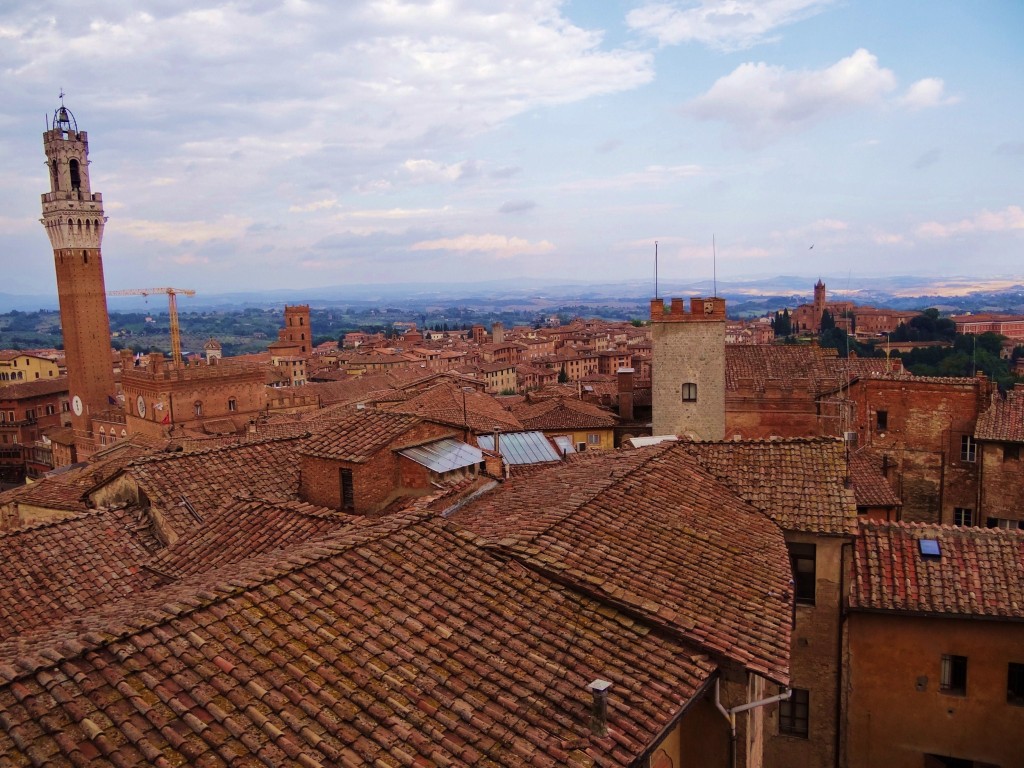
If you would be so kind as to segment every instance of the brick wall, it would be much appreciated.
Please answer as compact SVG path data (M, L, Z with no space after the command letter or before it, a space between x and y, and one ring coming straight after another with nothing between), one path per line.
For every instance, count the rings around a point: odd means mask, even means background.
M378 450L368 461L360 463L302 455L301 464L300 496L309 503L336 509L342 509L340 470L344 468L352 471L355 508L357 514L369 514L377 511L398 496L407 491L412 494L417 490L432 490L427 471L418 464L401 458L396 450L453 434L450 428L430 422L423 422L411 428L390 445Z
M988 379L888 377L855 380L850 390L853 429L857 432L859 445L869 445L889 457L896 465L898 474L894 486L903 501L903 519L908 521L953 523L955 508L970 509L977 519L979 473L977 452L972 456L962 454L963 438L972 437L981 407L988 402L992 386Z
M978 524L986 526L988 518L1020 521L1024 520L1024 508L1020 502L1024 497L1024 445L1017 443L986 443L981 444L979 448L980 478L980 498Z

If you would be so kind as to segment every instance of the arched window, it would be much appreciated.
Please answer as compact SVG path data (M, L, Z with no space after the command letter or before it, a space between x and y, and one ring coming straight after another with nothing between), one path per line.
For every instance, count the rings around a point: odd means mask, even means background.
M79 165L77 160L71 159L69 163L70 177L72 190L76 190L80 189L81 182L80 178Z
M194 404L194 415L197 417L202 417L203 413L203 409L202 402L197 400Z
M303 317L299 317L299 324L300 326L304 325L304 319Z
M228 403L228 408L229 412L233 412L237 411L237 402L235 398L229 398Z

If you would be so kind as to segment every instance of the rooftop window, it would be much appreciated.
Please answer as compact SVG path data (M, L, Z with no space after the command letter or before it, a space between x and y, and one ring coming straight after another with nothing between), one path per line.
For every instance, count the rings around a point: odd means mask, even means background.
M940 546L938 540L928 539L919 539L919 550L922 557L940 557L941 555Z

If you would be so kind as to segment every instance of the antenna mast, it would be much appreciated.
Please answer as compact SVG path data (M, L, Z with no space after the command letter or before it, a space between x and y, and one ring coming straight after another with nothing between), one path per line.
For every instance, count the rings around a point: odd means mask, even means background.
M713 233L713 294L717 299L717 256L716 249L715 236Z
M655 244L655 298L659 298L658 285L658 242L656 239Z

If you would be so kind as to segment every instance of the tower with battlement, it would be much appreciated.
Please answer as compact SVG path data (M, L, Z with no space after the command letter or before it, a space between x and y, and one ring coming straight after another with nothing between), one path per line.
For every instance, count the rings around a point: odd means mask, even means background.
M652 382L653 435L679 435L699 440L723 440L725 436L725 333L726 317L725 300L717 297L703 298L691 298L688 311L682 298L672 298L667 308L664 299L651 300L652 352L653 357Z
M110 399L115 393L109 320L106 299L101 249L102 236L105 223L101 194L91 192L87 132L79 131L74 115L62 104L55 112L43 139L51 190L42 195L42 223L50 240L53 250L72 413L71 420L79 460L93 451L92 418L110 409Z

